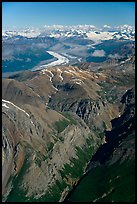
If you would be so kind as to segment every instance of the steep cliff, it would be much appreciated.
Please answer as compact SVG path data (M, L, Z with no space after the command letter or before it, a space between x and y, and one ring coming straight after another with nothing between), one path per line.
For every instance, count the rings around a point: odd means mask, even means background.
M67 196L66 201L69 202L76 202L80 201L87 202L124 202L122 201L129 202L135 202L135 100L134 102L135 97L135 93L133 89L129 89L123 96L121 102L124 107L123 114L119 117L112 120L112 130L105 133L106 138L105 139L106 143L100 147L92 158L86 170L86 174L81 180L73 191Z

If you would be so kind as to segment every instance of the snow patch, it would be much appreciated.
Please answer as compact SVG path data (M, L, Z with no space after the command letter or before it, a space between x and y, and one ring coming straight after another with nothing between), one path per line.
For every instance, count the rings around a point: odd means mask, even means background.
M7 103L13 106L19 110L23 112L29 117L31 116L24 110L12 103L12 102L2 99L2 103L3 102Z
M45 75L45 71L47 70L43 69L42 68L41 72L44 76Z
M10 108L5 104L7 103L3 103L2 106L6 108Z
M49 72L51 76L51 78L48 74L47 76L51 79L50 80L52 84L52 80L54 76L54 75L50 70L46 69L45 71Z
M54 86L52 85L53 88L57 91L59 90Z
M59 73L60 71L59 76L61 79L61 81L63 81L62 72L60 68L57 68L57 70Z
M81 85L81 82L75 82L76 84Z
M13 106L17 109L23 112L30 118L30 115L24 110L19 107L13 103L9 101L2 99L2 102L5 102L1 105L7 108L7 107L10 108L5 104L7 103ZM34 125L33 121L30 119L30 122Z

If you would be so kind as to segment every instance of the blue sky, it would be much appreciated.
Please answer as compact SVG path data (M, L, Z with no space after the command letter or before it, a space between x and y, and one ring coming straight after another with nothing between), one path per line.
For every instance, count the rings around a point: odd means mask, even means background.
M25 27L29 27L31 26L36 27L40 27L46 25L56 25L54 24L63 25L75 25L82 24L95 25L96 27L100 27L105 24L113 26L124 25L124 24L133 25L135 24L135 2L2 2L2 24L3 28L7 27L11 28L14 26L18 28Z

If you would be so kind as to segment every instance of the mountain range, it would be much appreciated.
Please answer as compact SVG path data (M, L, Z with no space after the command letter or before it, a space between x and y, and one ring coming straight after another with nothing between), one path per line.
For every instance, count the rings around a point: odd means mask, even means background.
M107 25L99 29L92 25L65 26L57 25L53 25L38 29L30 28L18 30L3 30L2 37L2 202L79 202L135 202L135 127L135 34L134 27L126 25L113 28Z
M39 28L33 28L17 29L11 30L3 29L2 33L3 39L6 38L16 36L22 36L30 38L34 37L43 36L43 37L48 36L57 38L72 37L77 36L81 37L88 38L88 37L92 39L92 35L94 32L94 35L99 37L101 33L102 34L104 35L102 37L104 41L105 38L109 39L116 38L118 39L123 37L123 39L134 39L135 31L135 27L133 26L125 25L121 26L113 27L106 25L102 26L102 28L98 28L92 25L85 25L67 26L57 25L49 26L45 25L44 27L37 29ZM91 34L91 37L88 36L88 34Z
M2 185L3 201L11 202L12 201L38 201L42 202L50 201L54 202L63 201L74 186L79 185L79 179L86 171L87 165L91 159L91 164L100 162L109 161L109 157L116 152L115 148L121 148L121 141L123 145L130 145L131 150L134 150L134 136L128 138L134 129L132 124L134 115L132 108L134 103L134 94L132 89L134 89L135 65L135 59L132 58L122 63L101 63L102 67L98 68L100 64L84 63L78 66L70 65L51 67L35 71L26 71L15 74L7 78L3 78L2 83L2 172ZM124 161L128 161L132 160L130 148L125 154L123 149L118 151L116 161L120 158ZM133 184L134 172L127 183L121 187L125 191L128 186L132 188ZM134 201L134 190L128 193L128 198L121 197L122 200ZM97 196L89 199L91 201L100 199L105 192L107 194L108 189L104 189L102 194L94 194ZM120 195L120 191L116 191L117 202ZM115 173L117 177L122 174L123 170L119 174ZM106 151L108 157L102 157L104 156ZM97 153L103 151L104 153ZM119 187L113 186L117 189ZM108 198L112 201L114 199ZM108 151L109 147L111 151Z
M77 65L84 62L93 62L97 63L101 62L117 60L122 62L135 55L135 34L134 27L126 25L112 28L106 25L102 29L98 29L94 26L88 25L81 25L77 26L46 26L40 29L30 29L30 28L18 31L7 30L3 31L2 38L2 72L6 75L13 72L17 72L23 70L34 70L38 69L43 65L50 66L50 63L59 59L64 59L60 61L60 65L67 64L73 65L73 64ZM51 65L55 64L56 66L56 62Z

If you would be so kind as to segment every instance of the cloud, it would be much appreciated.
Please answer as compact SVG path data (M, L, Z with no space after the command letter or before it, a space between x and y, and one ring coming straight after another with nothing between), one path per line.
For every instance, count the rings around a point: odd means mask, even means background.
M23 59L19 58L14 58L18 61L25 61Z
M107 25L102 26L105 28L111 28L111 26Z
M8 46L6 47L7 46L3 46L2 49L2 60L12 60L13 58L14 50Z
M105 55L105 51L103 50L95 50L92 54L92 56L97 57L104 57Z
M27 57L26 62L30 62L31 60L32 59L28 58Z
M120 55L116 53L117 54L109 54L108 57L114 59L120 59Z

